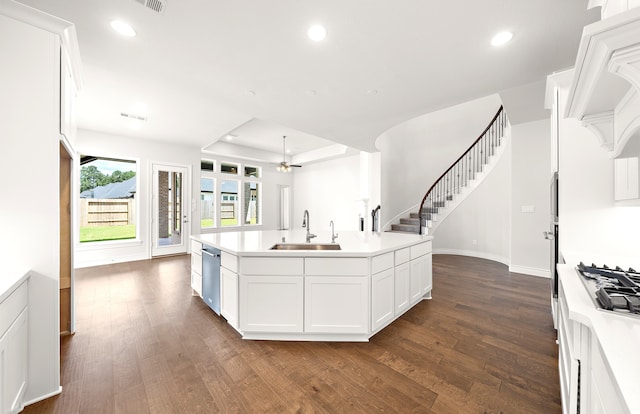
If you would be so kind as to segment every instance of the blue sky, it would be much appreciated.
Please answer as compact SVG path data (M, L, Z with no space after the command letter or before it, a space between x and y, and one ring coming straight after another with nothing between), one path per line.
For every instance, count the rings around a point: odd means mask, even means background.
M111 175L114 171L118 170L122 172L131 171L136 172L136 166L135 162L126 162L106 160L99 159L86 164L86 166L96 166L103 174L107 175Z

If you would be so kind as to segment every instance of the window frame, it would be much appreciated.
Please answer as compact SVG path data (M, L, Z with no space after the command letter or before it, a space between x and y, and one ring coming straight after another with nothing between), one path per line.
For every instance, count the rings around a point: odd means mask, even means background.
M75 213L73 222L75 238L74 244L76 249L82 251L100 249L111 247L120 247L128 245L138 245L142 244L141 233L141 193L143 192L141 188L141 159L136 157L117 156L109 155L88 155L80 153L75 163L76 163L76 184L74 187L74 196L76 200ZM130 163L133 163L135 167L136 189L134 197L135 203L135 207L133 211L135 226L135 237L124 239L117 239L90 241L81 241L80 233L81 225L81 200L80 196L81 182L81 160L83 156L95 157L96 160L101 160Z

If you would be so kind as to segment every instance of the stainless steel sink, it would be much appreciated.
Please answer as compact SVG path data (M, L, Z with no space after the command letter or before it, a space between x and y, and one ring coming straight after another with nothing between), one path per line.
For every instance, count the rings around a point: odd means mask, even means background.
M272 246L269 250L341 250L340 244L325 244L291 243L280 243Z

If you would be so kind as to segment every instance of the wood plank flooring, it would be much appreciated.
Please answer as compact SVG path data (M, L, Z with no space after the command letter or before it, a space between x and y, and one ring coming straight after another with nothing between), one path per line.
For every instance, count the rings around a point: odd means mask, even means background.
M434 299L419 304L366 343L334 343L245 341L198 298L191 296L188 255L76 270L76 302L77 334L61 338L62 394L27 407L24 413L352 413L560 413L557 350L550 312L548 279L509 273L505 265L485 260L459 256L435 255L433 259Z

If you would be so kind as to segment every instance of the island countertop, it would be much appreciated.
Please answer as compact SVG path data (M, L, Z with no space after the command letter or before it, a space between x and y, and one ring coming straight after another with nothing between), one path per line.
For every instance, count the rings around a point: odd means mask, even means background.
M432 240L433 236L423 235L385 232L381 233L375 232L340 231L336 241L340 246L340 250L270 250L274 245L279 243L292 244L306 244L306 230L256 230L254 231L227 232L204 234L191 236L192 239L238 256L255 256L294 257L304 256L309 257L317 256L328 257L368 257L389 252L424 242ZM331 244L331 231L311 231L318 236L311 239L311 244Z

